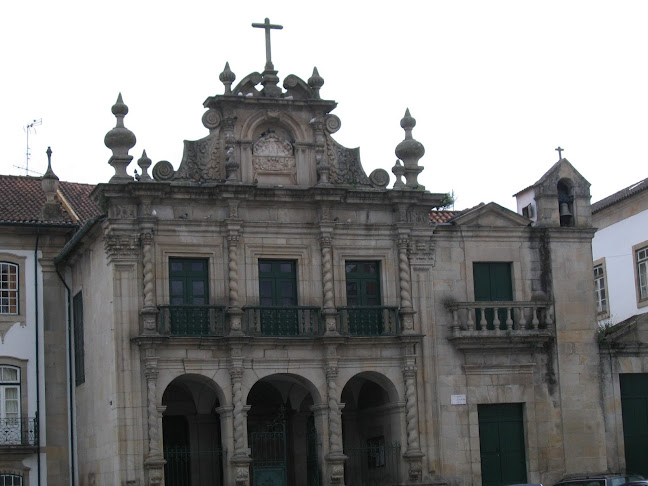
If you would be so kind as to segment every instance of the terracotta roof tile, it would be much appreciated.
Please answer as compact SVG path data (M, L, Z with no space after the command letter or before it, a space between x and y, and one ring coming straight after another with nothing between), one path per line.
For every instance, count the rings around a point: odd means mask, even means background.
M95 187L91 185L65 182L60 182L59 191L68 202L72 210L77 216L78 220L72 215L67 212L59 200L62 215L60 219L45 221L41 219L41 210L46 199L42 189L41 178L25 176L0 175L0 223L31 223L72 224L77 223L81 224L90 218L101 213L94 201L89 198L90 193Z
M447 223L453 218L457 215L463 211L436 210L430 212L429 217L431 223L436 224L440 224Z
M648 189L648 178L633 184L591 205L592 214L598 212L614 204L632 196L633 195Z

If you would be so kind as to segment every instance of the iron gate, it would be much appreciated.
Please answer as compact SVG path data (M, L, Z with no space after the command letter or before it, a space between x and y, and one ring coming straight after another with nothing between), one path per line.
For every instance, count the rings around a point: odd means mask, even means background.
M249 437L249 442L251 450L252 462L252 486L285 486L287 477L286 464L286 423L283 408L277 417L259 430L250 432Z
M165 479L166 486L191 486L192 469L196 474L207 473L211 475L214 486L223 486L223 460L226 456L226 451L218 448L205 450L191 450L189 446L183 445L165 447L164 452L164 456L166 463L164 467Z
M383 437L367 440L366 445L349 446L344 448L344 453L347 457L345 468L345 484L356 486L389 486L400 484L401 442L385 442Z

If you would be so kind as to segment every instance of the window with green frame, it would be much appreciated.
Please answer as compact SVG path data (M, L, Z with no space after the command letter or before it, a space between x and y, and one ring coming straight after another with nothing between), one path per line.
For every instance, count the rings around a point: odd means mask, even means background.
M202 258L181 258L171 257L169 261L169 276L170 322L171 331L172 335L196 336L209 334L210 325L208 259Z
M297 262L293 260L280 260L260 259L258 263L259 279L259 306L267 308L261 310L261 330L264 335L295 335L299 334L298 323L298 310L290 308L298 305L297 294L297 276L296 272ZM266 309L269 307L275 307L278 309Z
M380 335L384 332L383 313L381 307L380 266L379 261L363 261L351 260L345 262L346 294L348 310L348 323L349 333L353 335Z

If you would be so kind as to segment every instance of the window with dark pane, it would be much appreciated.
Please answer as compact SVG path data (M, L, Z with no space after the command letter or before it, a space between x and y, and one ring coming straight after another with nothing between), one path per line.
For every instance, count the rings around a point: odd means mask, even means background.
M379 335L383 333L385 328L383 311L381 307L380 276L380 267L378 261L345 261L346 279L347 314L346 318L349 334L354 335Z
M75 380L75 385L78 386L85 382L85 369L84 346L84 325L83 302L82 292L80 290L73 298L72 307L74 323L74 358Z
M293 308L297 305L297 289L296 260L259 260L258 264L259 272L259 304L266 309L261 309L261 329L264 334L276 336L298 335L298 310Z
M171 310L169 315L171 331L173 335L196 336L209 334L210 325L209 296L208 259L190 258L169 258L169 290Z
M474 289L475 301L492 302L513 300L511 262L473 262L473 269ZM493 329L494 313L493 309L486 309L487 329ZM498 309L498 317L500 321L500 327L504 326L507 318L507 313L505 308ZM481 321L481 310L477 310L477 322Z

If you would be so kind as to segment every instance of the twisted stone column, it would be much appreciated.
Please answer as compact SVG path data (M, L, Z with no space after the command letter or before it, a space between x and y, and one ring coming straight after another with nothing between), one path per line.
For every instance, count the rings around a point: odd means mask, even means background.
M235 455L247 455L246 450L245 438L244 434L245 430L245 416L243 412L244 407L242 385L243 368L234 368L230 370L232 383L233 399L234 446L235 450Z
M406 238L400 238L398 241L399 271L400 297L401 301L400 304L401 308L408 309L412 309L411 290L411 280L408 253L409 240Z
M147 388L147 401L148 443L149 449L145 463L145 467L148 472L148 484L152 486L156 486L162 483L164 460L161 445L160 421L161 412L166 407L157 407L157 397L158 359L153 355L154 351L152 349L148 349L144 352L148 355L144 359L144 370Z
M336 379L338 375L338 368L330 366L326 370L326 374L328 390L327 393L329 413L329 442L330 452L333 454L338 454L342 453L342 431L340 409L337 398L338 395Z
M417 367L412 364L406 364L402 368L405 386L406 408L406 422L407 450L403 456L408 463L408 474L410 482L417 483L421 481L422 473L422 463L421 458L425 455L421 452L418 421L418 412L416 390L416 375Z
M141 234L141 238L143 249L143 273L144 307L155 307L154 286L155 278L153 264L153 235L149 232Z
M320 243L322 263L323 304L323 312L325 324L326 334L331 335L338 335L336 316L337 312L335 308L334 285L332 255L332 239L329 231L323 232L320 237Z
M239 294L239 274L238 253L240 237L239 232L239 226L233 222L227 237L228 253L228 269L229 303L228 316L231 334L239 335L242 334L241 322L242 318L242 311L240 307ZM237 208L230 204L230 216L237 217Z

